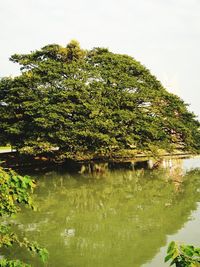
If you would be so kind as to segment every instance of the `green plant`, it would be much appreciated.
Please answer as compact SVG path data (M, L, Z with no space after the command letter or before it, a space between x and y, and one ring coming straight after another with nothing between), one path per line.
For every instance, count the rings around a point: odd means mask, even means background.
M150 71L132 57L113 53L103 48L95 48L88 51L82 50L78 42L72 41L65 47L55 44L49 45L28 54L16 54L11 57L11 61L20 65L22 74L13 78L9 77L0 79L0 141L2 145L8 143L19 152L34 155L57 150L59 157L66 158L83 159L87 157L111 157L124 151L150 152L154 154L161 150L170 151L177 149L195 152L200 151L200 125L194 114L187 110L187 105L179 97L168 92Z
M32 199L29 192L32 192L35 186L35 182L28 176L21 176L16 173L12 170L5 171L4 169L0 167L0 217L5 218L14 214L20 211L20 205L23 204L27 205L29 207L33 208ZM15 244L19 245L20 247L24 247L29 250L29 251L39 255L39 256L43 262L46 262L48 257L48 251L44 248L40 247L36 242L30 242L26 237L20 237L11 231L11 227L1 223L0 226L0 247L11 247ZM26 267L30 265L28 265L18 260L14 260L0 259L0 267Z
M167 255L165 258L165 262L171 260L170 266L174 265L177 267L200 267L200 248L196 248L192 245L179 244L179 243L173 241L168 245Z

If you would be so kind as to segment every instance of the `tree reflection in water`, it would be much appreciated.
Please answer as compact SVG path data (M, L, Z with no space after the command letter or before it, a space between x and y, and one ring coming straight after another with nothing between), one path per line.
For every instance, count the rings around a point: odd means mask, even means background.
M38 186L36 191L35 200L39 208L36 213L26 210L15 219L16 227L19 232L23 232L29 237L36 240L48 248L50 255L49 266L58 266L95 267L99 266L138 267L154 257L161 247L165 245L167 236L177 232L190 218L191 212L196 209L197 203L200 199L200 169L184 172L182 166L182 160L178 159L171 161L162 161L157 165L151 163L151 169L138 168L131 163L117 169L113 164L100 164L92 167L84 166L79 173L73 174L55 171L39 175ZM41 266L33 257L32 262L36 266ZM22 259L27 256L19 255ZM19 253L16 249L13 254Z

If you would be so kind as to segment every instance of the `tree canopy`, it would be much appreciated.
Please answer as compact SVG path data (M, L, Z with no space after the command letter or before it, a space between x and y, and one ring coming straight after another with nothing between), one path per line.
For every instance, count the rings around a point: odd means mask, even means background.
M0 79L0 137L1 143L9 143L18 150L24 153L37 154L50 151L54 148L58 148L60 153L68 157L74 158L89 155L93 157L100 155L112 156L121 151L147 151L155 148L167 150L180 149L195 152L200 150L200 124L193 113L189 112L185 103L177 96L168 92L150 71L139 62L130 56L113 53L104 48L94 48L90 50L83 50L77 41L72 41L65 47L55 44L49 45L28 54L16 54L11 56L10 60L21 65L21 74L15 78L7 77Z

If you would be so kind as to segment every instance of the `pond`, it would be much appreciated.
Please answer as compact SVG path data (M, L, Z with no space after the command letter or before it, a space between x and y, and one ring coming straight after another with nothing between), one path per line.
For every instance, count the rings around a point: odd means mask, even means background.
M200 237L199 233L200 225L200 158L193 158L189 159L172 159L164 160L150 169L149 165L139 164L110 165L105 163L95 166L83 166L79 172L72 172L64 169L31 174L37 179L37 186L34 196L34 200L38 208L36 212L25 208L12 220L18 233L38 242L47 248L50 254L49 260L46 266L57 267L157 267L170 266L164 263L167 245L171 240L175 240L200 246ZM4 250L8 257L16 257L30 263L35 267L44 266L39 260L17 246L14 250Z

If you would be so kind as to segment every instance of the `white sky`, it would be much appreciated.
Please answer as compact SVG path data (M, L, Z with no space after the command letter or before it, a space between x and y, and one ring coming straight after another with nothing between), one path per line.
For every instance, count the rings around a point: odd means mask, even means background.
M172 92L177 94L188 103L191 104L190 109L200 117L199 91L200 89L200 0L83 0L0 0L0 24L1 28L0 39L0 77L17 74L19 69L17 65L9 62L8 58L15 53L26 53L51 43L57 43L65 46L72 39L76 39L80 42L82 47L88 49L97 46L108 47L111 51L130 55L134 57L142 63Z

